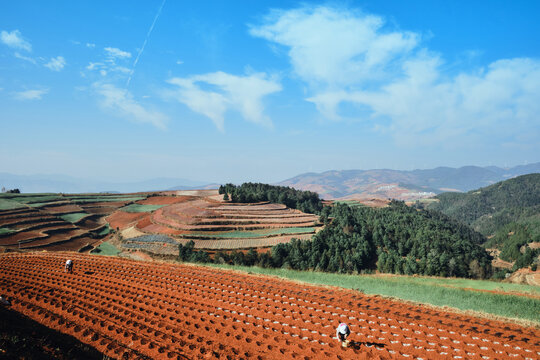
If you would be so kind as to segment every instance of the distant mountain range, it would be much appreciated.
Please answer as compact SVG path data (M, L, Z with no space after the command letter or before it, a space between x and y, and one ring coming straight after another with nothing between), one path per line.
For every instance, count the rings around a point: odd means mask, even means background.
M24 193L41 193L45 192L58 193L80 193L119 192L123 193L164 190L181 190L218 188L219 184L211 184L178 178L156 178L143 181L133 182L108 182L84 179L61 175L17 175L6 173L0 173L0 188L12 189L17 188Z
M385 169L373 170L354 170L328 171L321 173L306 173L281 182L275 185L290 186L297 189L317 192L324 199L389 199L412 200L430 197L443 192L452 191L465 192L518 176L531 173L540 173L540 162L532 164L518 166L510 168L467 166L459 168L441 167L432 169L405 171ZM109 182L77 178L64 175L17 175L6 173L0 173L0 188L12 189L17 188L24 193L39 193L44 192L63 193L110 192L120 192L124 193L149 191L170 190L210 189L218 188L220 184L176 178L157 178L134 182Z
M432 169L405 171L384 169L376 170L354 170L328 171L321 173L306 173L281 182L277 185L289 186L301 190L308 190L316 192L324 199L368 199L373 198L384 199L391 198L403 200L412 200L430 197L443 192L453 191L464 192L486 186L521 175L540 172L540 162L532 164L516 166L511 168L467 166L458 168L440 167Z

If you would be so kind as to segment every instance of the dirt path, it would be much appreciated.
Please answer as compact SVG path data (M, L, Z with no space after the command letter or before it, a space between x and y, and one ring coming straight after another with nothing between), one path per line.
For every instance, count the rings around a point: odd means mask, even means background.
M378 358L383 359L403 358L420 359L535 359L540 357L540 330L501 322L465 316L334 288L310 286L268 277L243 274L202 267L143 262L117 258L61 253L5 254L0 256L0 292L12 300L12 308L49 327L74 336L111 357L132 359L145 356L155 359L346 359ZM336 325L343 321L349 323L352 333L353 346L344 350L334 338ZM63 263L68 256L74 260L74 274L64 274Z

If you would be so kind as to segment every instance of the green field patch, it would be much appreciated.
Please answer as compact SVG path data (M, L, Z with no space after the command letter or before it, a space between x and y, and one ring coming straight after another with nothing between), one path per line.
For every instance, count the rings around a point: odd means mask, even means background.
M23 196L19 196L11 198L11 200L16 201L20 203L26 204L39 203L46 203L60 201L65 200L64 198L60 196L55 194L51 195L37 195L31 194L33 195Z
M338 201L333 201L337 204L343 204L347 205L351 207L361 207L366 206L358 201L354 200L336 200Z
M0 235L5 234L9 234L15 232L17 231L9 228L4 227L0 227Z
M130 196L132 197L92 197L72 198L70 199L72 203L85 203L106 202L122 202L137 201L145 199L147 197L134 196Z
M260 230L232 231L225 231L213 232L209 231L201 232L194 232L189 234L188 237L207 238L209 237L214 238L252 238L270 236L285 235L289 235L311 233L315 233L315 228L311 227L293 227L289 228L261 229Z
M131 204L129 205L119 209L125 212L131 213L150 212L154 211L166 205L151 205L135 204Z
M28 198L33 197L52 196L60 196L59 194L55 193L18 193L20 194L14 193L0 193L0 198Z
M62 199L62 200L46 202L32 203L28 203L27 205L33 208L37 208L45 206L69 204L70 202L64 199Z
M470 310L511 318L526 320L540 325L540 299L532 298L524 296L497 294L444 286L433 281L417 282L414 278L403 276L388 278L380 276L336 274L308 271L299 271L291 270L215 264L208 264L207 266L238 270L253 273L268 275L320 285L329 285L356 290L366 294L380 295L398 298L404 300L439 306L447 306L461 310ZM475 280L464 280L472 282L470 288L479 289L486 287L489 281L483 281L474 285ZM493 287L499 286L497 282L493 282ZM460 279L443 279L447 280L462 280ZM440 282L441 279L432 279Z
M0 198L0 210L11 210L25 207L26 206L22 204L13 200L4 198Z
M115 256L119 254L120 250L115 247L115 246L108 242L104 242L101 244L95 249L90 252L93 254L102 255Z
M72 213L68 214L62 215L59 217L66 221L73 223L74 223L85 217L89 215L90 214L84 213Z
M100 231L100 232L96 234L99 236L104 236L109 234L111 230L109 226L109 224L105 224L107 225L101 230Z

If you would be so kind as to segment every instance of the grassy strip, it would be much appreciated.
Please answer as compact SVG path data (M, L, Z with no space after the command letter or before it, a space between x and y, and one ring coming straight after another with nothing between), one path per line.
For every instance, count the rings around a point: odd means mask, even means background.
M361 207L366 206L358 201L354 200L338 200L334 202L340 204L345 204L349 206L356 207L360 206Z
M26 204L29 205L31 207L35 208L44 207L42 206L57 205L63 204L67 205L71 203L70 202L64 199L60 200L58 200L46 202L32 203Z
M12 198L12 200L22 203L26 204L35 203L45 203L59 201L65 200L66 199L62 197L57 195L39 195L37 196L22 196Z
M104 236L109 234L111 229L110 228L108 223L97 235L100 236Z
M55 196L59 196L58 194L54 193L18 193L20 194L14 193L0 193L0 198L24 198L33 197L50 196L54 195Z
M131 204L129 205L124 207L119 209L119 210L130 213L151 212L156 210L166 205L151 205L135 204Z
M108 242L104 242L101 244L95 249L90 252L93 254L113 256L119 255L117 254L120 253L120 250L115 247L115 246Z
M81 203L85 203L106 202L120 202L137 201L145 199L145 197L93 197L89 197L87 198L80 198L70 199L72 203L78 204Z
M0 234L9 234L17 231L14 230L9 228L1 227L0 228Z
M283 228L263 230L253 231L241 231L219 232L196 232L188 234L191 237L197 237L204 238L208 237L217 238L250 238L266 236L271 235L285 235L294 234L311 233L315 232L315 228L309 227L294 227L290 228Z
M209 264L209 266L245 271L253 273L275 276L314 284L335 286L357 290L367 294L374 294L395 297L400 299L439 306L447 306L463 310L471 310L505 317L531 321L540 325L540 300L521 296L496 294L467 290L456 288L440 286L433 283L419 283L403 281L406 277L400 277L389 280L384 277L338 274L280 269L270 269L255 267L235 266L216 264Z
M89 215L90 214L84 213L72 213L68 214L62 215L59 217L66 221L73 223L74 223L85 217Z
M540 287L530 285L509 283L485 280L478 280L459 278L446 278L424 277L412 277L396 275L389 276L384 276L385 280L403 283L421 284L435 286L444 286L465 289L471 289L493 291L522 293L540 296ZM380 280L381 276L372 276Z
M25 207L24 205L20 203L9 199L1 198L0 199L0 210L9 210L21 208Z

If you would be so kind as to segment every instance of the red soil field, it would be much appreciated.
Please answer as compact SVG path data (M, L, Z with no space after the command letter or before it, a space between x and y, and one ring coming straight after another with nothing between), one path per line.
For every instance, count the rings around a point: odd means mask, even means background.
M540 355L540 330L503 322L472 317L366 295L354 291L328 287L318 287L278 279L202 267L133 261L125 259L66 253L0 254L0 293L11 300L13 309L49 327L71 335L113 358L130 359L145 357L156 359L376 359L410 358L415 359L537 359ZM334 337L338 322L347 322L352 330L350 348L342 348ZM64 274L63 265L68 256L74 260L74 274Z
M117 211L107 217L106 220L109 224L111 228L115 229L120 228L118 229L123 229L133 225L134 223L143 218L148 214L144 213L130 213L122 211Z
M50 213L61 213L78 212L82 212L83 210L79 205L73 204L66 204L68 205L56 206L49 206L43 207L43 209Z

